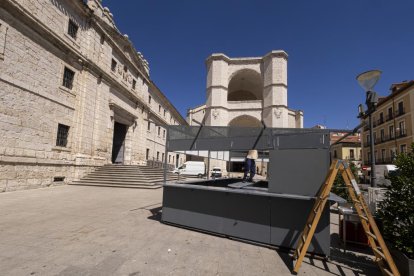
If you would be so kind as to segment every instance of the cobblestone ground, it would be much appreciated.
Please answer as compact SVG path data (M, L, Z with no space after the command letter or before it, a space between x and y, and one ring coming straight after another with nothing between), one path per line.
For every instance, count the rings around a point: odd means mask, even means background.
M166 225L159 222L162 190L143 190L96 187L62 186L57 187L0 194L0 275L290 275L291 261L288 255L274 250L241 242ZM351 252L343 253L341 249L333 248L333 260L325 262L306 258L298 275L379 275L377 268L364 254ZM332 231L337 231L337 216L333 215Z

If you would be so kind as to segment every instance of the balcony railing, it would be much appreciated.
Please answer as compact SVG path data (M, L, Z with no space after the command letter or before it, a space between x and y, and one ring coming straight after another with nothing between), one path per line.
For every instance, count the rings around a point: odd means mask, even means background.
M395 111L395 117L398 117L405 114L405 108L401 108Z
M401 129L401 130L396 132L396 138L400 138L405 137L407 136L407 132L406 129Z
M395 159L395 157L385 157L383 158L379 157L381 158L376 158L376 162L375 160L376 165L383 164L392 164ZM369 166L370 164L371 166L371 161L369 160L366 161L365 160L363 165Z
M377 122L377 126L378 126L384 123L385 122L383 118L380 118Z
M393 119L394 117L392 113L389 113L386 117L386 121L389 121Z

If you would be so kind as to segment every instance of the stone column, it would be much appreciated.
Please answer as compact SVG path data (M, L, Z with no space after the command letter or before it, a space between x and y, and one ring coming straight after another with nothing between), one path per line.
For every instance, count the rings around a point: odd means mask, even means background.
M263 57L263 74L264 78L263 99L263 116L265 124L269 127L288 127L287 89L287 53L283 51L273 51Z
M207 70L207 95L205 119L205 125L218 126L227 126L227 119L228 115L227 108L228 77L228 57L223 54L213 54L208 58L206 62Z

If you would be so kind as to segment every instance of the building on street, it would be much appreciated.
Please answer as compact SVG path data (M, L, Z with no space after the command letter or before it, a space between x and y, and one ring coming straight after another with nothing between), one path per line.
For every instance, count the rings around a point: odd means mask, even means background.
M108 8L104 8L99 0L50 1L2 0L0 6L0 192L46 186L56 183L65 183L79 178L98 167L107 164L146 164L148 160L161 162L165 157L171 165L180 165L186 156L174 154L165 155L166 126L170 124L187 124L185 120L150 78L149 64L140 52L136 50L126 34L119 32Z
M391 164L396 155L403 152L406 152L414 141L413 131L414 123L414 80L393 84L390 89L391 91L390 95L380 98L376 110L372 116L374 129L373 140L375 144L375 154L376 164ZM362 150L362 155L363 165L369 165L371 162L370 144L371 140L369 133L368 117L361 119L366 121L367 126L362 129L361 136L363 145Z

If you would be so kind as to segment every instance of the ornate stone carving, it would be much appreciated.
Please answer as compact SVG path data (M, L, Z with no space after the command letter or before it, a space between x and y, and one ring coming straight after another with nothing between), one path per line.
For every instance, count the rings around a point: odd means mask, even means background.
M274 109L274 114L278 120L281 116L282 112L282 110L278 108L277 108Z
M218 115L219 117L220 112L217 110L213 110L212 114L215 120L216 118L217 120Z

